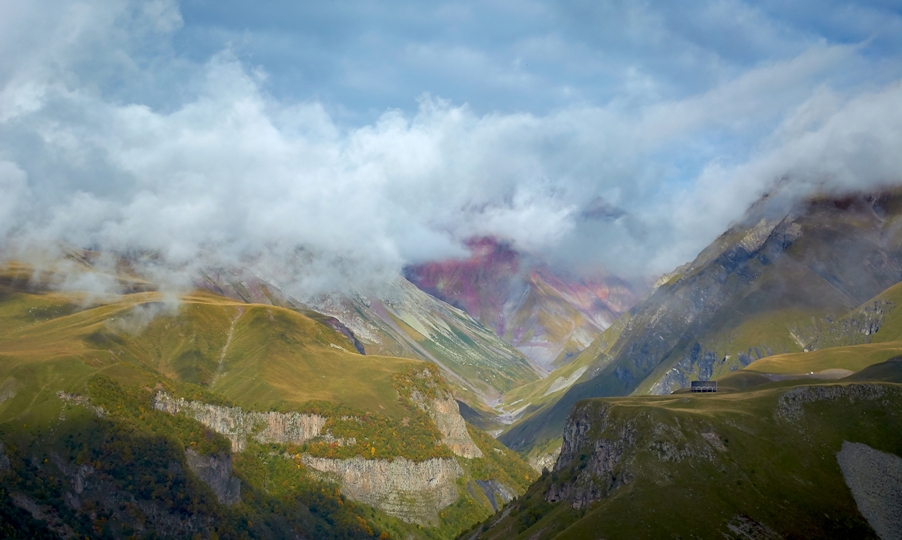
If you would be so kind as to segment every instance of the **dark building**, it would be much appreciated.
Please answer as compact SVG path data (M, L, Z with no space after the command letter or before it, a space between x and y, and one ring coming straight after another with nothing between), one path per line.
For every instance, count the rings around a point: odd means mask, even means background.
M691 381L691 392L717 392L717 381Z

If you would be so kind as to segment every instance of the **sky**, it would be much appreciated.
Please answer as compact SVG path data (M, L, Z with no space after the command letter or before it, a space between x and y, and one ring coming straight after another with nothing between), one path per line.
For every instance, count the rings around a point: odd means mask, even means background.
M236 0L65 1L0 2L0 248L7 259L69 245L140 257L162 280L187 286L191 274L210 266L245 266L274 277L297 296L368 286L396 276L404 265L467 255L463 242L473 236L494 235L559 267L588 275L602 270L626 277L658 276L691 259L783 178L798 196L824 191L845 192L902 185L902 2L892 0L763 2L729 0L666 2L488 0L481 2L240 2Z

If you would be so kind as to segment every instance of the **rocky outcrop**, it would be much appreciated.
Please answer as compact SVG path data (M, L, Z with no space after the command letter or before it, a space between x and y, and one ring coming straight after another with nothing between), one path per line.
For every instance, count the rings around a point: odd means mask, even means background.
M5 453L5 445L1 439L0 441L0 472L10 470L10 461L8 457Z
M551 470L559 457L561 451L560 446L550 453L541 453L533 455L528 458L527 462L532 468L541 473L546 469Z
M227 407L212 405L197 401L190 401L175 398L161 391L154 398L153 409L175 414L181 413L195 419L211 429L230 438L233 452L243 451L246 446L246 441L249 436L262 443L290 443L299 444L319 436L326 421L324 416L295 413L261 412L244 411L239 407Z
M469 459L482 457L483 453L475 444L467 431L466 424L460 413L458 404L451 395L447 394L431 400L426 408L437 428L442 435L442 442L451 449L454 454Z
M240 480L232 475L232 460L230 455L200 455L189 448L186 453L187 462L191 471L214 491L220 503L232 505L240 503Z
M837 453L837 459L845 480L851 491L859 510L881 539L886 540L902 538L902 457L882 452L863 444L844 441L841 451Z
M493 511L497 511L507 503L514 499L516 495L510 487L497 480L493 479L491 480L475 480L474 482L483 493L489 501L492 507Z
M560 455L554 467L551 484L545 494L545 501L552 503L565 501L576 509L585 508L598 500L608 496L640 475L656 477L656 481L667 482L668 470L675 464L686 461L693 463L714 463L718 454L728 452L724 442L711 426L703 423L690 426L673 417L664 418L649 410L635 415L634 411L615 410L613 405L601 402L579 405L572 410L565 426ZM645 462L644 466L637 468L638 462ZM655 463L650 470L648 463Z
M313 457L305 455L302 459L306 466L326 475L330 479L338 481L344 494L350 498L378 508L393 516L409 523L417 523L423 525L436 525L439 521L439 511L455 502L459 497L456 481L464 472L455 459L431 459L421 462L413 462L400 457L393 460L368 460L361 457L340 460Z
M821 385L796 387L782 394L779 399L775 417L792 421L800 420L804 416L803 404L829 400L848 399L852 404L856 400L873 400L880 399L888 391L898 392L898 390L883 385L865 384L849 384L847 385Z
M566 500L576 509L584 508L621 486L630 482L633 476L627 467L622 467L621 460L625 452L635 443L635 433L632 423L628 422L619 429L619 438L594 438L589 433L603 433L609 426L609 406L603 405L598 409L584 408L574 410L566 423L560 455L554 469L555 473L559 473L565 469L576 466L575 474L566 480L554 481L545 495L546 502L554 503Z
M420 462L399 458L388 460L366 459L360 456L350 459L328 459L303 455L302 460L311 469L339 483L344 494L350 498L380 508L389 514L411 523L434 525L438 523L438 512L458 499L457 480L464 472L455 459L432 459ZM345 441L333 438L330 433L323 433L326 417L296 413L258 412L244 411L238 407L226 407L175 398L161 391L154 397L154 409L174 414L184 414L229 438L234 452L241 452L246 446L248 437L263 443L300 443L313 439L353 444L357 441ZM470 459L484 455L470 437L456 402L450 394L440 392L440 396L429 400L415 393L413 401L430 414L442 436L442 440L456 455ZM195 474L212 488L221 502L231 505L240 501L240 484L231 475L231 458L220 456L198 456L189 450L188 461ZM501 501L510 490L496 490Z
M62 391L57 391L57 397L61 400L71 404L75 404L83 407L94 413L97 416L102 418L106 416L106 412L102 407L93 405L89 398L76 394L72 394Z

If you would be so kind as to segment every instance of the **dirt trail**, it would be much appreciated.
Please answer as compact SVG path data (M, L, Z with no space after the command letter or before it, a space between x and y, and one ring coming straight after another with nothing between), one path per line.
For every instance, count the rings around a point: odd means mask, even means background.
M244 309L242 308L238 308L238 312L231 322L227 335L226 341L223 347L219 358L216 372L210 385L211 387L215 384L222 373L225 357L233 338L234 329L237 322L243 313Z

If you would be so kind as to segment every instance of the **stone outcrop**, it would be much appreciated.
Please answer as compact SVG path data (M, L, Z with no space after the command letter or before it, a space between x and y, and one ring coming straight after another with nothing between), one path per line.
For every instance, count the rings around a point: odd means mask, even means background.
M57 391L57 397L61 400L71 404L75 404L83 407L92 412L97 416L102 418L106 416L106 412L102 407L93 405L89 398L76 394L72 394L62 391Z
M384 460L366 459L360 456L350 459L328 459L303 455L302 460L311 469L339 483L344 494L350 498L379 508L389 514L411 523L434 525L438 523L438 511L458 500L457 479L464 473L455 459L432 459L420 462L399 458ZM170 413L187 415L230 439L233 453L245 450L248 436L262 443L300 443L313 439L352 444L356 441L336 439L323 430L327 419L321 416L296 413L260 412L245 411L238 407L226 407L175 398L161 391L154 397L154 409ZM427 399L415 393L412 400L430 415L442 436L442 440L456 455L470 459L484 456L469 434L456 402L450 394L442 393L436 398ZM196 455L189 451L188 462L195 474L212 488L221 502L231 504L240 501L240 486L237 479L231 477L231 458ZM504 502L510 490L502 487L493 491Z
M710 425L696 425L691 428L677 419L669 418L663 421L661 417L647 411L637 414L614 414L612 405L607 403L590 403L573 408L565 426L560 454L553 470L551 484L545 494L546 501L552 503L565 501L576 509L585 508L634 480L640 473L636 465L639 454L647 464L640 474L666 480L668 470L674 464L685 461L713 463L718 454L729 452L723 441ZM647 466L649 462L655 463L656 472L651 472Z
M232 461L230 455L200 455L189 448L186 453L187 462L191 471L214 491L220 503L232 505L240 503L240 480L232 475Z
M547 502L553 503L566 500L576 509L583 508L632 480L633 474L620 463L624 453L635 444L635 431L631 422L619 427L617 438L592 438L589 432L598 433L604 432L609 426L609 406L605 405L594 411L589 408L575 409L567 421L563 435L563 441L559 457L554 469L556 474L584 460L585 464L576 476L564 481L553 482L545 496Z
M482 457L483 454L473 441L467 430L465 422L459 411L459 406L452 396L448 394L432 400L426 408L437 428L442 435L442 442L450 448L454 454L469 459Z
M326 421L324 416L295 413L261 412L244 411L239 407L227 407L212 405L201 402L174 398L166 393L160 392L155 396L153 404L154 409L174 414L180 413L195 419L216 432L224 435L230 439L233 451L240 452L246 447L246 441L249 436L262 443L290 443L299 444L319 436Z
M417 523L423 525L436 525L439 521L438 511L455 502L459 497L456 481L464 472L455 459L431 459L421 462L415 462L402 458L391 460L370 460L359 457L341 460L311 457L306 455L301 458L306 466L340 483L342 491L347 497L378 508L393 516L409 523Z
M884 385L864 384L850 384L846 385L820 385L795 387L781 395L779 399L775 417L787 420L800 420L804 413L802 404L842 399L849 399L853 404L856 399L865 400L873 400L880 399L888 391L896 391Z
M1 439L0 442L0 472L5 471L10 469L10 463L9 459L5 454L5 445Z
M841 451L837 453L837 459L846 483L849 487L856 502L858 509L881 539L886 540L902 538L902 458L893 454L884 453L863 444L844 441Z
M530 456L527 462L532 468L541 473L546 469L551 470L559 457L561 451L560 446L550 453L542 453Z
M483 493L489 501L494 511L496 511L515 498L516 494L512 491L510 487L497 480L494 479L490 480L477 480L473 481Z

